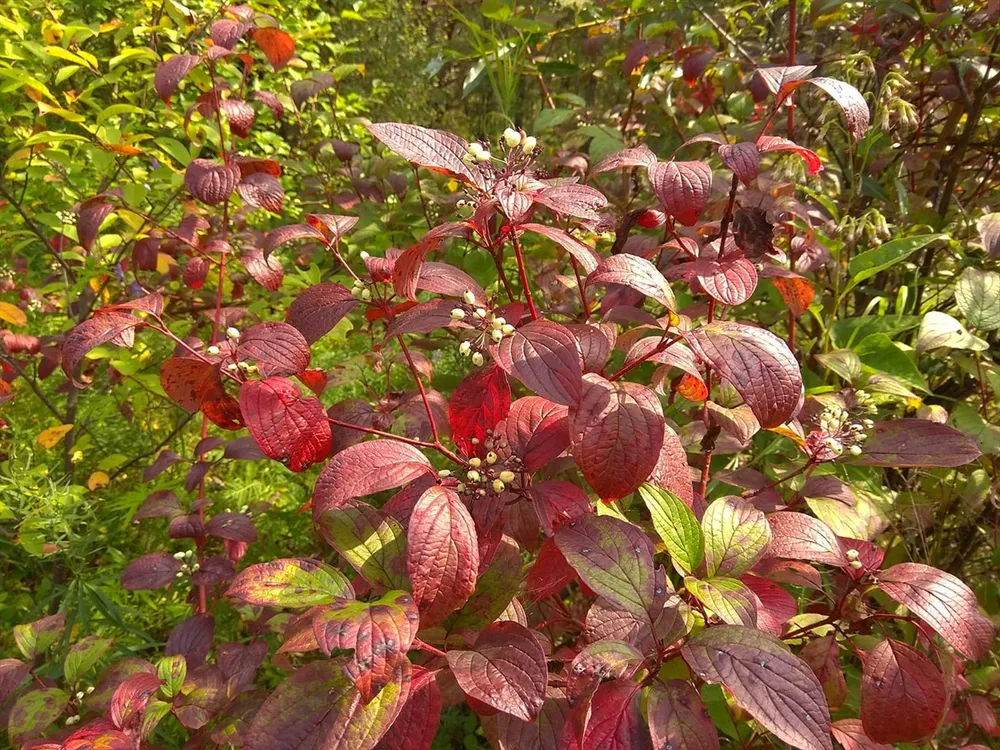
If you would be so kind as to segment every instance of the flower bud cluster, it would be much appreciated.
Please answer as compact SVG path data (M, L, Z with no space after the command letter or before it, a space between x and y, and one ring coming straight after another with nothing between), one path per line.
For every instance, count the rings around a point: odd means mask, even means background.
M174 552L173 558L179 561L185 561L180 570L175 575L176 578L182 578L186 575L192 574L196 572L200 569L200 564L194 560L195 553L191 550Z
M372 297L372 294L368 284L358 278L354 283L351 292L352 296L363 301L370 301Z
M504 337L513 335L515 331L514 326L508 323L504 317L496 315L492 310L477 305L475 296L472 292L467 290L464 294L462 304L451 310L451 319L457 321L461 320L469 322L480 334L474 341L466 340L459 345L459 352L464 356L469 356L476 367L482 366L485 360L482 350L491 343L495 344L501 342Z
M818 430L811 432L807 438L807 449L819 461L833 460L847 452L853 456L860 456L863 451L863 445L868 438L868 431L874 427L874 421L862 415L877 413L877 409L871 396L861 389L853 393L853 406L846 408L837 403L830 404L817 418L816 423Z
M485 148L480 142L474 142L469 144L467 151L463 156L463 161L469 166L480 164L489 163L493 157L489 150Z

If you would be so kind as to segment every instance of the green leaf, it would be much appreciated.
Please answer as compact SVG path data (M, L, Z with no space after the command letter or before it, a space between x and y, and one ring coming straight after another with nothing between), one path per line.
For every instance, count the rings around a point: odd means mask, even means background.
M929 234L897 239L885 243L879 247L859 254L851 259L848 268L849 272L853 279L853 285L872 277L878 273L904 260L914 252L935 241L948 238L948 234Z
M925 315L919 331L916 349L919 354L929 350L940 348L958 349L974 351L986 351L989 347L988 342L972 334L957 320L946 313L938 311L931 311Z
M112 640L95 636L88 636L75 644L70 648L64 662L64 672L66 679L70 684L74 684L96 664L108 650L112 644Z
M640 496L650 513L654 528L666 547L669 554L677 567L685 573L692 573L700 564L704 554L704 537L700 526L692 510L673 493L650 484L643 484L638 491Z
M31 660L43 653L60 637L64 630L65 614L62 613L46 617L31 623L18 625L13 628L13 636L17 646L26 659Z
M165 137L154 138L154 143L182 167L186 167L192 158L186 146L176 139Z
M757 612L754 594L741 582L735 578L719 577L702 580L688 576L684 579L685 588L701 603L724 622L731 625L744 625L748 627L757 627Z
M914 315L886 316L866 315L837 320L831 327L832 338L835 346L842 348L849 348L856 342L874 333L884 333L890 336L918 327L921 321L920 316Z
M817 355L817 360L827 368L849 383L861 376L862 372L862 363L857 353L849 349L839 349L826 353Z
M354 592L348 580L337 570L328 564L312 559L293 558L274 560L270 562L254 565L240 572L234 580L228 592L229 596L237 597L250 604L261 606L288 607L301 608L330 603L339 598L354 599Z
M574 110L561 108L554 109L548 108L541 111L534 121L533 130L537 132L542 132L556 127L573 119L575 112Z
M959 404L951 414L951 422L960 430L975 438L979 449L985 454L991 454L1000 453L1000 427L993 425L986 421L976 409L967 404Z
M394 518L384 515L366 503L359 502L339 508L330 509L319 515L318 524L322 535L358 573L370 583L392 589L410 590L410 584L406 574L406 539L402 528Z
M970 326L983 331L988 331L1000 328L1000 273L969 267L961 274L956 287L955 294L956 301L966 321Z
M868 336L855 347L855 351L863 364L871 371L886 373L909 387L928 392L928 387L912 356L884 334L879 333Z
M25 741L39 737L59 718L69 701L69 695L59 688L47 688L26 693L20 697L11 710L8 721L8 730L10 742L13 747L20 747Z
M744 500L734 496L719 498L709 505L702 519L702 529L705 540L705 563L708 576L739 576L749 570L762 555L770 540L770 528L763 513Z
M167 698L173 697L179 693L186 679L187 672L186 657L180 653L161 659L157 665L157 676L164 682L160 689Z

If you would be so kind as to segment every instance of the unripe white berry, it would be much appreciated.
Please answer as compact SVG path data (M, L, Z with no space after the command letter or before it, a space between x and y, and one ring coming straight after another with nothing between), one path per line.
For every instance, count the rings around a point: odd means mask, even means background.
M488 162L493 158L490 152L485 150L475 156L477 161L483 163Z
M179 552L174 553L173 557L177 560L181 560L185 558L185 552L181 551Z
M857 549L852 548L845 551L845 557L849 560L857 560L859 557L859 553Z
M452 472L450 470L444 469L439 471L438 472L438 476L442 478L446 478L450 476Z
M351 295L355 298L360 298L361 294L364 288L356 286L351 289Z
M480 458L476 457L473 457L468 460L470 465L477 468L480 467L482 462Z
M486 456L486 462L491 465L496 463L498 459L497 455L494 451L489 451Z
M220 352L219 346L212 345L210 346L209 346L207 351L211 355L218 355Z
M492 487L495 492L499 494L505 490L505 484L499 479L497 479L492 482Z
M515 475L512 471L506 470L500 473L499 476L500 480L506 483L514 482Z
M477 308L473 316L480 319L485 319L487 312L484 308Z
M862 454L862 449L859 445L855 445L850 446L849 451L851 455L856 457Z
M466 491L466 487L465 483L459 482L456 486L456 490L460 493L462 493Z
M469 144L468 149L468 153L476 157L484 151L483 147L479 142L474 142Z
M501 329L503 334L508 336L513 334L515 330L514 326L510 324L504 324Z
M491 322L491 324L494 329L501 330L506 321L503 317L495 317Z
M521 144L522 137L520 132L512 128L509 127L504 130L503 137L508 148L514 148Z
M460 353L464 356L470 355L471 349L471 343L468 341L464 341L460 343L459 349Z
M859 560L855 560L850 562L850 567L854 569L860 569L863 567L863 563Z
M477 367L482 366L484 360L483 355L479 352L473 353L472 360L473 364Z
M366 251L361 250L360 254L360 258L361 256L362 260L366 260L371 257L369 253Z
M451 310L450 315L453 320L460 320L464 319L465 315L465 311L460 308L455 308Z
M498 330L493 330L491 333L491 337L495 343L499 343L503 339L503 335L502 331Z
M372 297L371 292L368 288L364 288L361 292L361 299L365 301L369 301Z
M536 147L537 142L535 136L526 136L523 140L522 147L525 152L532 152Z
M472 470L467 473L467 478L469 481L474 483L480 481L481 477L480 472Z
M475 296L471 290L466 290L463 295L463 299L465 303L470 305L474 304L476 300Z
M226 334L230 339L237 340L240 338L240 331L234 327L230 327L226 329Z

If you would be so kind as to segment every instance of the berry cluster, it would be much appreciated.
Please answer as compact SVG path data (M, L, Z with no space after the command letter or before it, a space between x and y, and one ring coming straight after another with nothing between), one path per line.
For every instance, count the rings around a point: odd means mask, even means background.
M185 561L180 570L175 575L176 578L182 578L186 575L192 574L196 572L200 569L200 565L197 561L192 562L195 553L191 550L175 552L173 558L180 561Z
M863 443L869 438L866 431L874 427L874 422L864 415L872 415L878 412L871 396L862 389L853 393L853 403L846 408L836 403L829 405L819 416L816 421L818 428L807 436L807 449L814 459L820 461L834 460L846 451L853 456L860 456L863 451Z
M475 340L467 340L460 342L459 351L464 356L471 356L473 364L478 367L484 363L484 356L482 352L489 343L499 343L504 337L513 335L515 331L514 326L508 323L504 317L496 315L494 311L477 305L475 296L472 292L467 290L463 296L463 304L451 310L451 319L458 321L470 321L474 329L478 330L479 334Z

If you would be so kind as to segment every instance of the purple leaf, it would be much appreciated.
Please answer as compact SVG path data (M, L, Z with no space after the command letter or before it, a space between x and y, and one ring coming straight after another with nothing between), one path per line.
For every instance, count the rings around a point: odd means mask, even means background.
M253 326L241 334L236 354L240 361L255 360L258 371L262 377L268 378L272 376L290 376L300 374L308 368L310 359L309 343L298 329L287 323L281 322L267 322Z
M263 172L249 175L236 185L236 189L243 201L252 207L263 208L275 214L281 214L285 193L281 184L276 178Z
M869 434L870 438L864 445L864 451L858 458L850 459L852 463L871 466L904 467L952 467L965 465L979 458L981 453L974 438L947 425L922 419L895 419L890 421L878 422Z
M285 321L301 332L309 344L319 340L333 329L358 303L347 288L340 284L332 282L325 282L307 288L294 299L288 309Z
M694 226L707 205L711 193L712 183L712 171L708 165L699 161L681 162L671 161L657 163L649 169L649 178L653 192L667 211L685 226Z
M182 562L176 559L170 553L150 553L131 562L122 573L121 580L122 586L127 590L153 590L162 588L173 582L177 573L181 571Z
M309 239L318 241L326 244L326 238L320 230L307 224L297 224L278 227L268 232L263 243L263 249L266 256L279 247L290 242L302 239Z
M574 337L565 326L540 319L518 329L510 336L506 336L491 352L498 365L506 372L521 381L525 386L546 399L562 404L571 405L579 401L582 391L582 359Z
M544 188L534 196L535 202L543 205L558 214L594 221L599 220L599 212L607 207L607 198L599 191L589 186L577 184L564 184Z
M195 159L188 164L185 172L184 183L185 187L190 194L207 205L214 206L222 203L227 200L240 180L240 171L238 167L232 164L221 164L205 159Z
M695 277L708 295L725 305L732 306L743 304L754 294L758 280L758 275L753 263L742 257L723 260L699 259L690 264Z
M185 76L200 63L202 58L197 55L174 55L158 65L154 77L154 87L158 96L164 103L169 105L170 99Z
M639 256L623 253L603 260L597 268L588 275L586 282L587 286L613 284L626 286L658 302L669 310L676 310L676 301L669 283L652 262Z
M430 170L453 177L480 188L485 188L485 181L481 172L466 165L463 159L468 149L469 143L458 136L446 131L429 129L413 125L389 122L372 124L367 127L373 135L393 151L407 160Z

